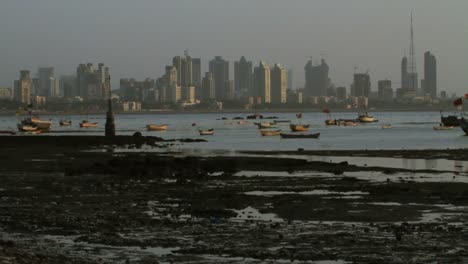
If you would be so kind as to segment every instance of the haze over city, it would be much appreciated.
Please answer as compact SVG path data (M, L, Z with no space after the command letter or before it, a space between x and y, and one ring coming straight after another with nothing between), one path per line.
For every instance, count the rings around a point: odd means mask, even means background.
M304 66L310 57L317 63L324 57L330 67L330 79L338 86L349 86L352 82L354 69L363 72L369 70L373 90L377 90L377 80L389 78L396 88L400 87L400 60L408 52L410 39L410 12L413 11L417 65L421 78L423 71L423 53L430 50L437 57L438 75L438 89L464 94L468 85L466 76L468 57L468 18L465 13L468 8L468 2L463 0L441 1L416 0L410 1L381 1L367 0L345 1L305 1L249 0L231 1L207 0L148 1L144 0L134 2L115 0L65 2L57 0L27 1L2 0L0 12L0 33L2 40L0 47L0 87L11 87L21 69L36 71L39 66L54 66L59 74L75 73L78 63L103 62L110 67L113 89L118 88L118 78L155 78L164 74L164 66L171 63L173 56L182 55L184 50L188 50L191 55L202 59L202 72L207 71L208 61L220 54L232 63L244 55L256 65L261 60L271 64L278 63L293 70L294 88L304 86Z

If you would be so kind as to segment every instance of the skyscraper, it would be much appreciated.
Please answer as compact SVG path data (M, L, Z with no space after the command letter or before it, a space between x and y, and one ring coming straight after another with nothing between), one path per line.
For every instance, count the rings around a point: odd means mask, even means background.
M205 75L205 76L202 80L202 91L201 96L202 100L206 101L210 100L214 100L216 98L215 95L215 82L213 76L214 75L210 72L206 72Z
M273 68L271 70L271 103L278 104L282 104L286 103L287 99L286 95L287 89L287 76L286 69L279 64L275 64Z
M357 97L361 97L361 96L365 97L369 97L371 86L369 73L357 73L355 74L354 75L354 79L351 91L351 95Z
M406 56L404 56L401 61L401 87L399 88L404 88L404 89L408 88L407 79L408 81L408 75L407 71L408 67L408 60Z
M314 66L311 59L305 66L305 96L326 96L326 91L329 85L329 76L328 78L329 71L329 67L322 58L320 65Z
M55 85L54 81L55 79L55 71L54 67L40 67L38 70L38 86L40 87L36 87L36 95L43 96L50 96L54 93Z
M201 59L199 58L192 58L192 85L195 86L197 98L201 96L201 77L202 79L201 72Z
M294 89L293 84L293 72L292 68L290 68L287 73L287 78L288 82L287 89L293 90Z
M435 56L428 51L424 53L424 93L426 94L430 94L432 98L436 98L437 96L437 67L436 60Z
M417 92L418 88L418 76L416 64L416 60L415 49L414 40L413 21L413 17L411 12L410 38L410 51L408 60L407 77L406 83L407 87L402 87L404 88L408 88L409 91L413 92Z
M259 98L257 97L261 97L262 102L265 103L271 103L271 76L270 68L266 63L262 62L260 62L258 67L254 67L254 84L253 84L255 92L254 97Z
M14 97L17 102L28 105L31 104L31 96L32 80L30 74L30 72L26 70L22 70L21 72L20 70L20 75L19 80L16 80L14 84Z
M79 91L79 95L83 98L89 100L99 100L108 99L110 96L110 81L109 68L104 65L103 63L99 63L96 70L91 62L86 64L80 64L77 69L77 87Z
M252 90L253 82L252 62L246 60L243 55L240 60L234 63L234 75L235 91L236 97L249 96L254 96L254 91Z
M392 83L390 80L379 80L378 83L378 95L379 99L389 101L393 100L393 96Z
M184 57L178 56L174 57L173 60L173 65L177 70L177 81L179 85L184 86L191 86L193 82L193 75L192 58L188 55L187 51Z
M215 81L215 95L217 100L221 100L221 101L225 99L225 82L229 80L229 62L223 59L222 56L215 56L215 58L209 62L209 72L211 72Z

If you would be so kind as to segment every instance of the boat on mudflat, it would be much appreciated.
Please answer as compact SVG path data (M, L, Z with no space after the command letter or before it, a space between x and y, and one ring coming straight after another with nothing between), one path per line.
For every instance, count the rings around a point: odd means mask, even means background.
M308 125L296 124L290 124L290 127L291 131L295 132L299 132L308 131L310 126L310 125L306 124Z
M81 128L85 128L96 127L98 126L98 123L96 122L91 123L86 120L83 120L83 121L79 123L79 125Z
M207 135L214 135L214 129L210 129L208 130L199 130L199 134L202 136Z
M59 122L59 125L62 126L68 126L72 125L72 121L70 120L61 119Z
M321 133L307 134L292 134L280 133L281 138L287 139L296 138L302 139L305 138L319 138L320 134Z
M52 125L52 121L48 120L42 120L37 117L30 117L32 118L27 118L21 121L21 125L26 126L33 126L42 131L49 131Z
M260 130L261 136L277 136L281 134L281 130Z
M166 124L158 125L154 124L151 124L147 125L147 130L150 131L164 131L168 129L168 125Z
M20 124L17 125L19 131L22 132L32 132L37 131L39 130L37 126L33 125L28 125L20 123Z

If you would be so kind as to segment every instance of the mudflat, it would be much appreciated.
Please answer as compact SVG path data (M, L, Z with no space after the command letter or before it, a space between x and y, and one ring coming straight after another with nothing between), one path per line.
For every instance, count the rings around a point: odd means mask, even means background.
M468 259L468 175L463 172L401 169L385 167L360 167L343 162L337 163L310 161L294 158L254 156L232 156L224 157L188 156L163 152L165 141L140 138L138 144L127 138L120 144L112 144L101 138L76 139L72 145L66 138L37 140L48 136L34 137L24 140L8 141L6 135L0 156L0 263L273 263L277 262L360 263L466 263ZM159 152L142 152L137 150L145 144ZM463 151L453 149L453 157L463 155ZM392 155L391 151L382 150L381 155ZM423 157L424 150L413 152ZM435 155L429 149L425 155ZM403 153L392 153L399 157Z

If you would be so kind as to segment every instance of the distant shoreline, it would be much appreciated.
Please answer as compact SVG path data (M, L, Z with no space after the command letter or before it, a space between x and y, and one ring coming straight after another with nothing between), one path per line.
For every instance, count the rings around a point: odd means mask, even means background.
M174 110L154 110L132 111L127 112L121 111L114 111L114 114L125 115L148 115L152 114L156 115L173 114L254 114L256 111L243 109L226 109L222 110L204 110L196 111ZM266 110L258 110L257 113L262 115L274 113L322 113L322 110L316 109L270 109ZM61 112L34 111L34 114L43 115L58 116L81 115L93 115L106 114L106 111L86 112L88 113L76 112L63 113ZM441 109L369 109L369 112L439 112ZM360 111L359 109L342 109L335 111L332 110L332 113L356 113ZM0 112L0 116L5 116L16 115L16 111L6 111ZM456 110L451 111L443 110L442 113L456 113ZM21 114L20 116L25 116L28 114Z

